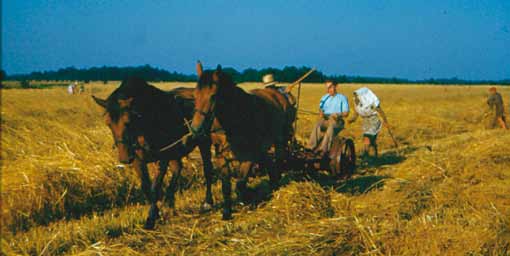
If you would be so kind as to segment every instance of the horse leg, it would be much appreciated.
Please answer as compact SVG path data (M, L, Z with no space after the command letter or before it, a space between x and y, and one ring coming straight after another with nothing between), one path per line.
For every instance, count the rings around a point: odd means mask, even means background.
M281 138L275 143L275 157L276 163L270 165L269 174L270 182L273 190L276 190L278 188L280 179L281 179L281 171L283 167L283 161L286 154L286 144L285 139Z
M222 192L224 200L223 207L222 219L225 220L229 220L233 218L232 215L232 204L231 191L232 193L231 183L230 170L229 172L228 167L224 167L222 170L221 176L222 186Z
M241 201L241 202L246 203L249 201L247 195L247 189L248 175L250 171L254 164L250 161L242 161L240 165L240 176L236 183L236 190L238 197Z
M144 159L135 158L132 164L141 181L142 192L143 192L146 198L146 199L150 201L152 197L151 194L150 187L150 183L151 183L146 163L142 160Z
M369 138L368 137L364 137L363 140L363 145L362 158L368 158L370 151L371 143Z
M167 187L166 198L168 204L170 208L174 209L175 207L175 193L177 190L178 180L180 176L182 168L182 164L181 159L177 160L174 160L170 161L170 166L172 173L172 177L169 186Z
M204 174L206 181L206 190L205 201L202 205L201 207L201 211L207 211L211 210L213 205L212 188L211 189L212 183L212 178L213 166L211 160L211 144L210 142L207 142L199 144L199 147L203 164Z
M168 168L168 160L159 160L159 168L158 173L151 186L151 205L147 219L144 228L147 229L153 229L156 221L159 217L159 209L157 203L162 197L162 186L163 180Z

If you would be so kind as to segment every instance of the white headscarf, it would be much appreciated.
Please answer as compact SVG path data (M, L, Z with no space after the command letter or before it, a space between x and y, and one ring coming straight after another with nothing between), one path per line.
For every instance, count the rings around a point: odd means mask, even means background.
M370 116L375 115L378 113L375 109L379 106L380 102L376 95L369 89L365 87L363 87L355 91L355 93L359 99L359 103L355 105L355 109L358 114L362 116Z

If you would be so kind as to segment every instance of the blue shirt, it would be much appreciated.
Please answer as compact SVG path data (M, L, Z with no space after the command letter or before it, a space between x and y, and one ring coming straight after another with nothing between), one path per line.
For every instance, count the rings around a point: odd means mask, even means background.
M337 113L342 113L349 112L349 106L347 97L341 94L337 93L336 95L332 96L328 94L324 95L321 99L319 107L323 112L324 114L329 115Z

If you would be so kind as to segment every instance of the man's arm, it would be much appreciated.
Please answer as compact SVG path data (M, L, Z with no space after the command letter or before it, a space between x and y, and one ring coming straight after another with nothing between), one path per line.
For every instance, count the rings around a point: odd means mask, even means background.
M349 108L347 100L340 103L340 105L339 112L335 113L332 115L331 115L335 121L337 121L341 118L347 118L349 115Z
M349 116L349 106L347 98L344 98L346 99L342 101L341 106L341 112L342 110L341 115L344 119L345 118Z
M491 107L494 105L495 101L495 96L493 95L489 95L489 98L488 96L486 103L487 101L487 104Z

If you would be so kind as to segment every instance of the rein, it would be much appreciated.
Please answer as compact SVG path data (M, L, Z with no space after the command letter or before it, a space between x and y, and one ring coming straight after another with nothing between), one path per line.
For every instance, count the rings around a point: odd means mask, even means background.
M193 134L191 129L192 129L190 125L191 121L184 118L184 123L183 125L187 127L189 131L189 132L182 137L178 140L171 143L159 149L159 152L163 152L171 148L172 148ZM140 142L137 141L131 145L128 145L131 143L124 138L123 138L119 140L115 138L114 139L114 145L115 147L121 144L125 145L129 147L130 146L135 149L145 148L143 146L138 143ZM138 117L141 117L141 115L136 113Z
M188 138L188 137L193 136L193 135L198 133L191 125L192 120L186 120L188 119L184 118L184 124L188 129L189 132L179 139L180 140L175 141L168 145L161 148L159 151L162 152L171 148L172 148ZM204 116L204 122L209 122L209 119L214 119L214 112L207 113L201 110L197 109L193 110L203 116ZM210 133L225 131L221 128L217 128L212 130L211 129Z
M188 132L179 139L167 145L160 148L158 152L163 152L172 148L181 143L189 137L193 135L199 133L190 125L192 121L185 118L184 119L184 124L183 124L188 130ZM135 149L145 148L137 141L131 145L128 144L130 143L123 138L124 139L117 140L116 138L114 142L116 146L120 144L123 144L127 146L134 146ZM194 109L194 112L198 113L204 117L204 122L209 122L210 120L208 119L214 119L214 112L212 111L209 113L206 112L198 109ZM220 128L219 129L215 129L210 131L211 133L214 132L218 132L224 130ZM135 114L139 117L143 116L142 115L138 113L134 112L132 113Z
M185 124L188 129L190 131L178 140L166 146L162 147L159 151L159 152L163 152L171 148L172 148L186 139L190 136L194 135L193 134L190 124L192 122L190 121L185 118L184 119L184 126Z

